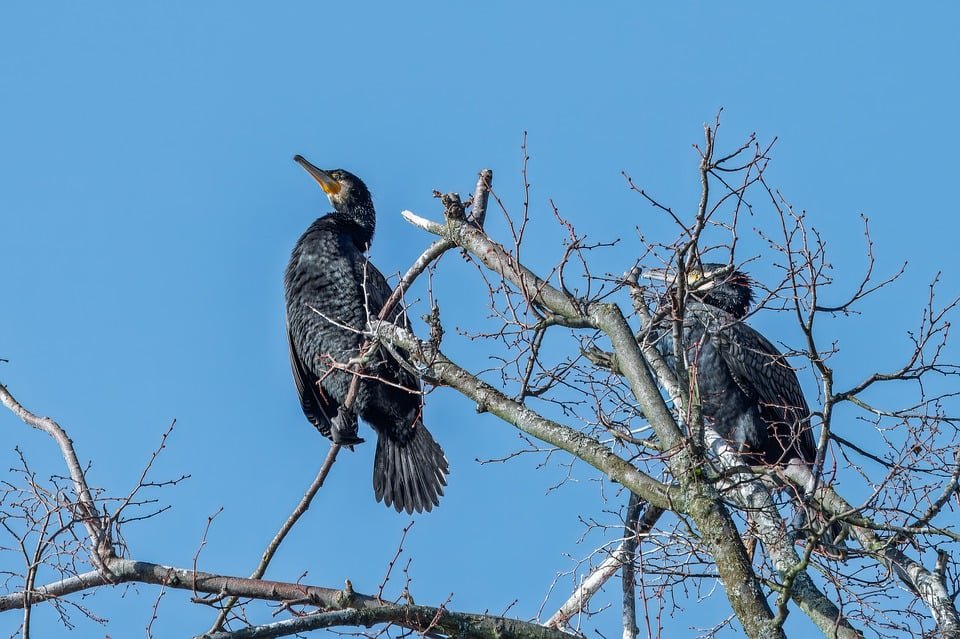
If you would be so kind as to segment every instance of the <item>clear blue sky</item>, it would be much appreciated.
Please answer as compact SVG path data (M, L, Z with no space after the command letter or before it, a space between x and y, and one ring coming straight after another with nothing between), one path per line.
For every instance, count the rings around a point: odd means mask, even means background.
M125 530L134 557L189 567L208 517L222 507L199 560L202 569L245 575L320 466L328 445L302 417L290 377L283 324L281 272L298 235L329 203L290 157L300 152L321 166L347 168L367 180L380 212L372 256L383 272L402 271L430 240L398 217L402 208L438 218L432 189L470 191L479 168L493 168L498 192L515 209L521 204L520 141L528 130L533 213L548 227L551 197L572 222L598 240L624 239L614 257L626 268L639 249L635 226L655 235L668 230L661 217L625 188L623 170L681 211L693 212L697 190L695 152L703 123L725 108L722 143L731 148L753 130L765 141L778 136L772 179L827 237L838 272L863 266L859 213L871 217L880 268L886 273L908 258L908 276L892 293L869 308L879 314L836 323L842 362L887 369L895 358L865 348L875 338L900 348L935 271L944 269L944 293L958 293L957 116L960 9L944 4L905 11L902 3L816 3L800 11L769 3L656 5L557 3L216 3L4 3L0 11L0 267L3 279L0 380L30 409L59 419L92 467L88 478L112 494L126 494L171 419L179 422L153 477L190 473L193 479L155 494L171 511ZM416 601L461 609L500 611L519 598L509 614L533 618L552 580L614 535L593 532L578 546L582 515L610 524L623 499L587 469L575 467L576 481L547 493L566 472L556 458L539 471L540 456L481 466L475 459L501 457L522 446L513 431L448 390L430 395L426 421L451 460L450 488L439 510L418 519L406 542ZM372 444L341 457L326 487L267 573L269 577L339 587L349 577L358 591L375 592L408 520L373 502L370 485ZM143 637L156 590L140 586L121 600L119 591L88 602L112 622L103 628L82 621L77 636ZM450 324L474 326L484 314L478 279L451 255L446 263L460 278L438 278L434 292ZM13 446L20 445L41 474L60 471L52 442L0 413L0 478L14 462ZM175 591L163 598L153 636L188 636L206 628L214 616ZM476 368L486 364L451 330L448 348ZM608 637L619 633L617 614L606 614L586 623ZM561 249L545 240L529 258L537 265L552 264ZM37 612L38 635L55 636L56 617L46 608ZM703 618L664 620L681 637ZM21 619L10 612L0 619L0 634L9 635ZM569 592L572 578L564 576L545 613ZM755 277L771 271L769 260L750 267Z

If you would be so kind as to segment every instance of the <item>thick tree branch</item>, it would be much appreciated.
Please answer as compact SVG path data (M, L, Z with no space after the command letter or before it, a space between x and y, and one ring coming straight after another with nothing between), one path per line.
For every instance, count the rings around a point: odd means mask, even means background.
M111 576L110 581L94 571L39 587L29 597L23 592L0 596L0 611L22 608L29 600L31 604L105 585L135 582L191 591L198 594L210 594L316 606L326 611L343 611L345 615L326 618L344 620L336 623L325 623L322 617L316 628L347 624L392 623L419 631L432 630L465 637L570 639L571 635L536 624L497 616L448 611L442 607L396 605L382 602L375 597L353 592L351 588L340 590L292 583L225 576L125 559L112 558L107 561ZM258 630L259 634L216 633L202 636L225 636L275 637L311 629L306 627L282 633L264 634L265 630Z
M353 608L313 614L273 623L255 626L232 632L220 632L198 636L194 639L264 639L287 636L319 629L341 626L368 627L377 624L394 624L415 630L424 636L444 635L469 639L574 639L579 636L531 623L504 617L450 611L442 607L438 608L412 605L385 605L375 608Z

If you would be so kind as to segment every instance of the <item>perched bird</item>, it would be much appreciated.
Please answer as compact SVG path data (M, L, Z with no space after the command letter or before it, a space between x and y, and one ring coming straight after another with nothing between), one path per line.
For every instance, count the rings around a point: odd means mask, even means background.
M369 356L360 351L367 342L363 332L368 320L377 318L392 291L385 278L365 256L374 235L376 216L370 193L362 180L342 169L323 171L298 155L294 158L321 186L335 210L313 222L297 242L285 273L285 293L290 356L293 374L305 416L325 436L342 445L351 446L365 441L358 436L358 416L378 433L373 478L375 498L400 512L428 511L439 504L449 467L442 450L422 423L422 397L419 379L381 345ZM399 305L384 319L406 325L406 317ZM359 375L347 369L349 362L365 354ZM350 394L355 396L348 406Z
M752 464L783 466L795 459L810 467L815 463L817 450L810 421L811 415L795 371L773 343L743 321L754 299L750 279L745 273L717 263L703 263L701 267L687 271L687 295L683 308L682 340L691 376L691 384L699 398L701 410L705 422L730 443ZM677 370L670 322L673 316L668 316L656 332L657 347L671 367ZM645 272L646 278L674 281L664 270ZM828 542L834 541L841 530L835 523L827 532ZM676 310L675 284L667 294Z

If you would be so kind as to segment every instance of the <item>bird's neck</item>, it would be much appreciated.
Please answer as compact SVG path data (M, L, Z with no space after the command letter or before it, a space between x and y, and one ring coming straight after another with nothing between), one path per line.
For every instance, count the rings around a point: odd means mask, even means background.
M368 249L374 234L376 223L376 215L372 204L363 204L352 206L344 210L336 210L336 216L348 223L351 229L351 234L357 247L364 251Z
M717 307L739 319L745 317L749 310L752 296L747 292L724 287L713 290L701 299L705 303Z

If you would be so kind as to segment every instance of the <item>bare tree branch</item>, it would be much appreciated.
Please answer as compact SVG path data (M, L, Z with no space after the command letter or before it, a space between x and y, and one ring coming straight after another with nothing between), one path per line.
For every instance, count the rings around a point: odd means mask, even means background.
M341 590L291 583L224 576L144 562L113 558L108 561L112 577L109 581L96 571L36 588L29 598L35 603L104 585L135 582L216 595L228 595L317 606L325 610L344 611L347 616L322 618L318 623L324 624L324 619L357 619L359 625L388 622L421 631L428 629L471 637L540 637L552 639L568 639L571 635L535 624L497 616L454 612L438 607L386 604L374 597L353 592L351 587ZM291 623L280 626L281 632L266 634L269 630L262 628L249 635L233 632L206 634L201 637L233 637L240 636L271 637L284 636L309 629ZM28 595L23 592L0 596L0 611L21 608L27 603ZM312 626L318 628L345 624L338 622ZM496 628L501 634L493 634Z
M105 527L103 519L95 503L87 483L85 475L74 448L73 443L64 430L52 419L39 417L26 409L13 397L4 385L0 384L0 402L20 418L26 424L51 436L57 443L67 467L77 499L77 516L87 529L91 546L90 555L94 564L102 569L106 568L103 560L114 555L113 544L109 530Z

